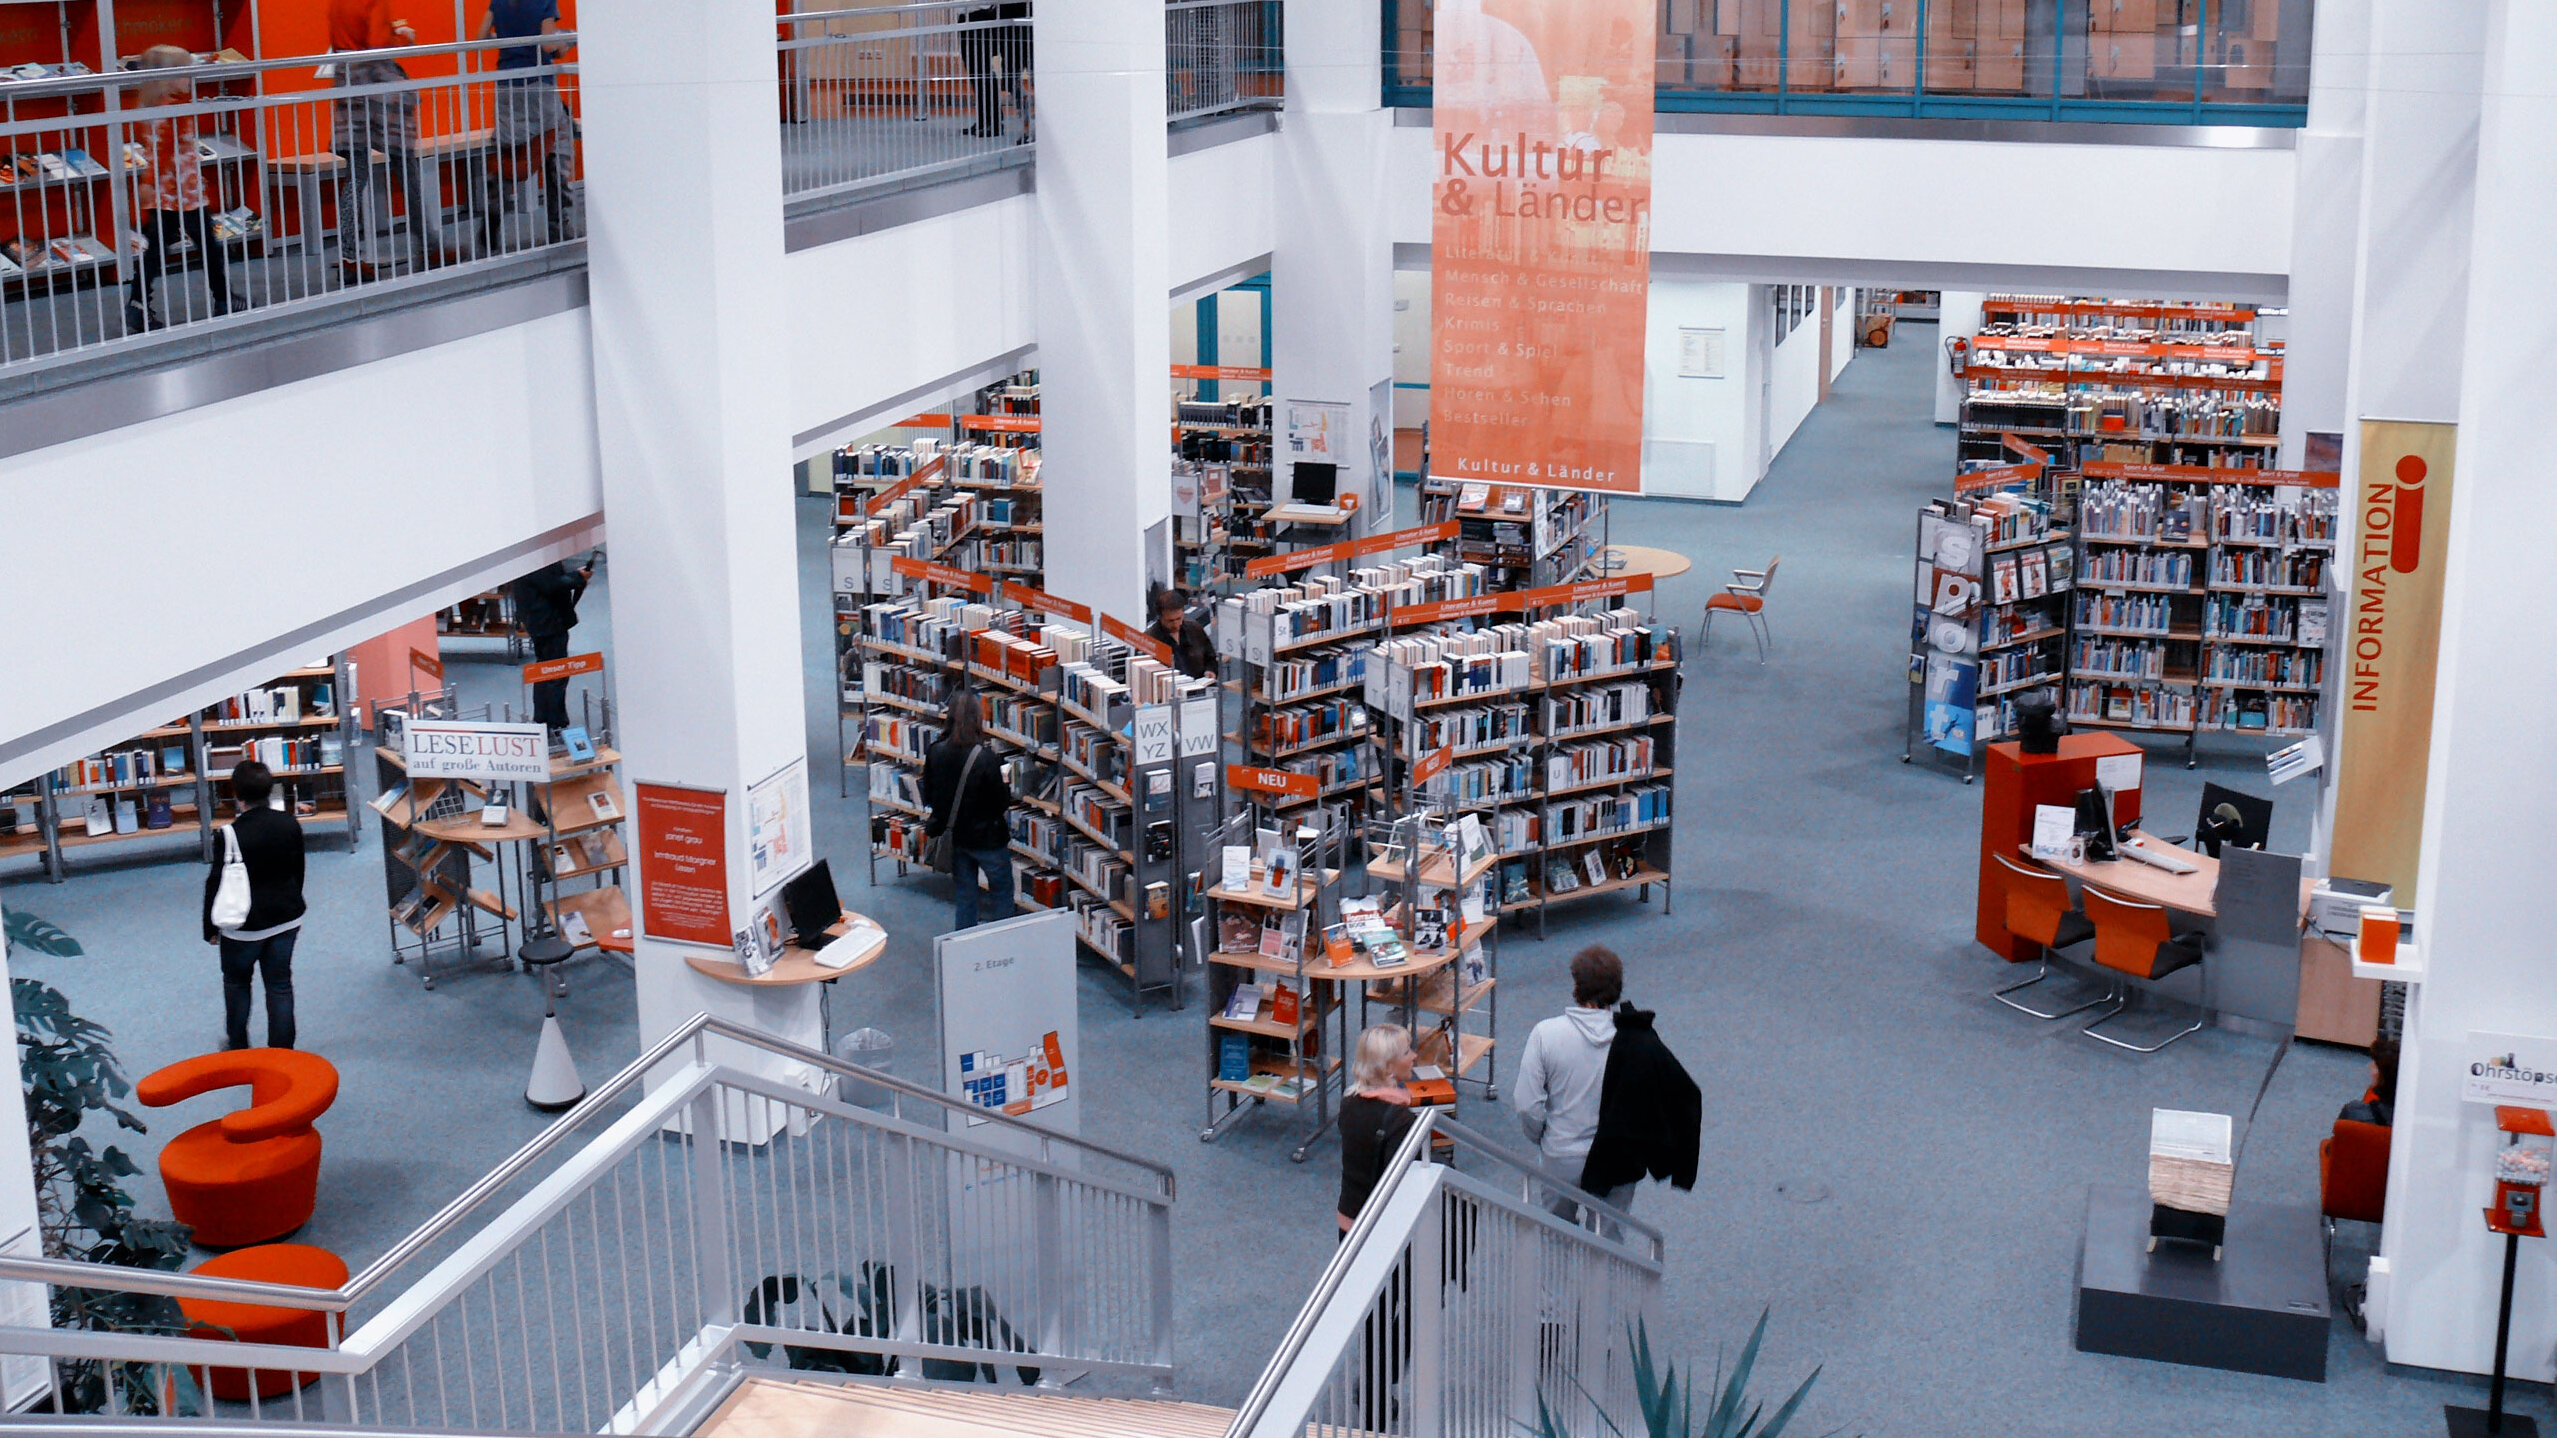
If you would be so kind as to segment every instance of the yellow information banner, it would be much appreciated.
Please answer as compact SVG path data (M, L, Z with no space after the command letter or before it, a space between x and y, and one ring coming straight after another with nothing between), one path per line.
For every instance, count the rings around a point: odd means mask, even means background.
M2330 872L2340 876L2390 883L2399 907L2414 906L2433 714L2456 433L2454 424L2369 420L2361 424L2361 461L2350 500L2355 521L2355 548L2338 565L2346 595L2330 636L2329 653L2341 669L2336 801Z

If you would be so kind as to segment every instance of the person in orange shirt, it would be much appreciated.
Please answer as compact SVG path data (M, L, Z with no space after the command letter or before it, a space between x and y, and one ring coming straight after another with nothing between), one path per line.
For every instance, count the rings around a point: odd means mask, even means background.
M336 82L342 88L398 86L403 88L341 99L336 106L332 147L345 163L345 181L339 197L340 263L350 274L370 276L379 264L373 209L377 163L385 163L399 184L406 209L405 247L412 269L422 269L442 258L440 203L430 203L417 154L417 95L404 68L393 58L379 57L337 63ZM329 11L330 43L333 52L365 52L418 43L414 29L390 12L391 0L331 0Z
M164 317L156 322L149 316L151 292L167 272L170 254L181 241L191 243L207 274L211 315L226 315L233 307L224 246L213 238L208 222L207 193L198 152L198 124L194 115L182 115L151 121L136 120L130 130L145 160L135 175L136 234L143 242L138 269L129 287L125 315L126 334L137 334L180 318L174 290L164 296ZM176 45L160 44L145 50L136 63L139 70L158 73L135 87L137 103L143 107L184 106L193 99L193 82L174 72L193 63L193 55Z

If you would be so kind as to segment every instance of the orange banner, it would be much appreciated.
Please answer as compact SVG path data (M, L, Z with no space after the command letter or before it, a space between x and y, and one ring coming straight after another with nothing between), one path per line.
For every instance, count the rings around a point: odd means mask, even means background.
M1313 797L1319 792L1315 776L1291 771L1229 764L1225 770L1228 787L1254 792L1290 797Z
M891 571L898 575L923 582L960 588L972 593L990 595L993 591L993 581L986 577L957 568L898 555L891 558Z
M1432 474L1439 479L1639 493L1651 206L1655 18L1650 0L1488 0L1439 11L1435 42L1432 288Z
M1249 382L1268 382L1272 376L1271 369L1258 367L1192 364L1175 364L1170 367L1173 377L1186 379Z
M2364 420L2361 426L2361 454L2352 506L2354 550L2336 557L2347 570L2347 595L2329 621L2331 659L2343 667L2342 710L2335 761L2335 805L2329 871L2336 875L2392 884L2398 907L2415 908L2436 682L2456 430L2451 424Z
M523 683L534 684L589 673L600 673L604 667L604 656L598 651L546 661L538 661L521 666Z
M1147 635L1143 630L1105 613L1100 616L1100 625L1104 633L1125 643L1159 663L1168 666L1175 665L1175 658L1169 646Z
M1025 610L1034 610L1056 617L1063 617L1085 625L1092 624L1093 612L1088 606L1054 596L1025 583L1007 580L1002 585L1002 596Z

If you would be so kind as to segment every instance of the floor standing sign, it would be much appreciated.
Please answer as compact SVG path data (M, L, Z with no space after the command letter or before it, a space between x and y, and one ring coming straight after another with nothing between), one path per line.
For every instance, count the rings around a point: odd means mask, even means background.
M1497 0L1442 0L1435 11L1431 474L1438 479L1639 493L1651 206L1655 18L1652 0Z

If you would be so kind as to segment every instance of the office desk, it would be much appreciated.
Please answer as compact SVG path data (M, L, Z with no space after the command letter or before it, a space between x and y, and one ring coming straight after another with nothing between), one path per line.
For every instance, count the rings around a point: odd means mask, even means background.
M2301 1025L2303 953L2302 922L2314 880L2302 877L2299 856L2227 848L2220 859L2168 845L2156 836L2134 829L2153 848L2171 851L2195 867L2191 874L2177 874L2129 859L2097 862L2041 859L2045 867L2124 899L2158 905L2210 921L2211 941L2202 976L2203 1002L2218 1015L2222 1026L2248 1031L2297 1030Z

